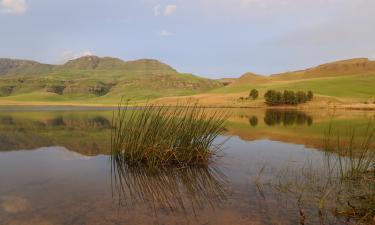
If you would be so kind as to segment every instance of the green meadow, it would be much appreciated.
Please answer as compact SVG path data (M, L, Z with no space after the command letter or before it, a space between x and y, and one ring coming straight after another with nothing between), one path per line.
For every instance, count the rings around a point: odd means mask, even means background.
M362 75L342 76L323 78L307 79L287 81L270 80L263 84L240 84L221 88L211 91L213 93L238 93L248 91L254 88L259 90L261 93L265 93L268 89L283 90L292 90L296 91L301 90L312 90L316 94L351 101L368 101L372 100L375 101L375 74L364 74Z

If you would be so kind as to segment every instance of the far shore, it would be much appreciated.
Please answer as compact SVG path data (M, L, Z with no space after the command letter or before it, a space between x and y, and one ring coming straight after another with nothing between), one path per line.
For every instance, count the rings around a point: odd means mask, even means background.
M320 104L304 104L296 106L285 106L287 105L279 106L267 106L266 104L242 105L237 105L217 104L213 105L209 104L199 104L202 106L209 108L224 108L261 109L265 109L298 110L313 110L326 109L349 110L364 110L370 111L375 110L375 104L354 103L352 104L328 104L324 105ZM34 102L4 101L0 101L0 107L37 107L76 107L99 108L108 108L117 107L119 104L103 104L83 103L61 102ZM179 106L184 106L183 104L168 102L169 103L154 102L155 105L172 105L176 104ZM130 106L142 106L142 103L138 104L130 104Z

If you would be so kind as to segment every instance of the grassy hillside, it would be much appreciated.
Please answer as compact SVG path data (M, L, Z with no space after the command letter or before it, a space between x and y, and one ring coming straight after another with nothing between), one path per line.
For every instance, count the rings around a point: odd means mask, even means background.
M72 60L63 65L46 65L30 61L0 59L0 101L43 102L61 102L94 103L108 104L117 103L123 97L127 99L140 100L153 99L168 96L191 95L217 88L222 86L220 82L198 77L190 74L181 74L171 67L156 60L145 59L125 62L119 59L107 57L102 58L94 56L87 56L74 60Z
M366 59L353 59L326 64L313 68L301 71L291 72L274 75L269 77L261 76L249 73L245 74L235 82L228 86L211 91L213 93L229 94L234 93L243 93L248 92L253 88L259 89L261 95L269 89L282 90L304 90L302 91L312 90L315 94L335 98L344 101L352 102L375 101L375 61L370 61Z
M309 69L266 76L251 73L247 73L239 78L224 78L216 81L178 72L171 67L156 60L145 59L125 62L119 59L107 57L86 56L75 60L72 60L63 65L47 65L31 61L19 60L0 59L0 104L117 104L121 98L130 99L135 103L151 100L160 103L166 103L171 104L191 98L199 100L202 104L216 106L252 106L265 107L263 96L266 91L270 89L280 90L313 91L316 97L308 106L316 106L323 107L332 103L341 104L373 103L375 99L375 61L360 58L329 63ZM240 97L247 97L252 88L259 89L259 99L253 101L249 100L241 101ZM375 104L366 104L374 108Z

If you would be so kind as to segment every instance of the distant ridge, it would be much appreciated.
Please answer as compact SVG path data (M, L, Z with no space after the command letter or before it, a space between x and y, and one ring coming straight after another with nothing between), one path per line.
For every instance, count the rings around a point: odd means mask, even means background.
M259 84L258 83L266 82L269 79L266 76L260 75L253 73L249 72L244 74L236 81L239 83L250 82Z
M6 59L0 59L0 97L9 97L26 96L21 99L26 99L43 101L53 99L53 101L58 101L68 99L91 99L99 97L108 97L110 101L117 102L123 97L130 99L152 99L160 97L182 95L186 95L198 93L222 86L220 82L214 80L203 78L190 74L184 74L180 73L170 66L155 59L142 59L130 61L124 61L118 58L106 57L101 57L90 55L71 60L61 65L50 65L28 60ZM34 97L28 97L30 95Z
M29 74L31 75L33 74L44 73L48 72L52 70L54 66L52 65L44 64L34 61L28 60L12 59L4 58L0 58L0 75L14 74L23 75Z
M0 75L38 75L43 74L54 71L65 70L115 70L144 70L163 71L168 71L174 73L178 72L168 65L161 62L157 60L151 59L142 59L130 61L124 61L120 59L116 58L108 57L88 56L84 56L79 58L70 60L65 63L66 64L58 65L45 64L30 60L11 59L5 58L0 58Z
M371 73L375 72L375 61L372 61L367 58L356 58L352 59L342 60L324 64L314 67L303 70L283 73L271 75L271 78L280 79L302 79L307 78L328 77L335 76L352 75L360 73Z

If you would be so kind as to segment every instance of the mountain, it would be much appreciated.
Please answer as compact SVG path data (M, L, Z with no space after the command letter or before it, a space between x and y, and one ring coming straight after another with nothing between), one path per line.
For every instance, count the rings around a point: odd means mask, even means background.
M370 73L375 73L375 61L372 61L367 58L355 58L353 59L343 60L329 63L320 65L316 67L310 68L303 70L283 73L271 75L271 78L278 79L302 79L322 77L328 77L337 76L361 74Z
M267 82L268 78L264 76L256 74L249 72L244 74L233 84L235 85L239 85L245 83L259 84L262 83Z
M162 97L180 95L189 95L204 92L222 86L221 82L186 74L180 73L168 65L159 61L151 59L143 59L131 61L124 61L120 59L108 57L89 56L85 56L80 58L69 61L62 65L49 65L26 60L0 59L0 97L6 97L7 100L48 101L91 101L96 102L101 101L107 103L117 102L123 97L136 100L151 99Z
M372 61L366 58L355 58L353 59L343 60L324 64L314 67L303 70L274 74L270 76L265 76L256 74L249 72L244 74L238 79L234 82L232 82L232 85L241 85L245 83L257 84L262 83L281 80L286 81L296 80L303 79L309 79L329 77L345 76L352 75L365 74L369 73L371 74L375 73L375 61Z
M13 74L22 75L28 75L39 74L48 72L52 70L54 66L45 64L42 64L35 61L27 60L22 60L10 59L0 58L0 76L5 75Z
M115 70L134 71L138 71L169 72L176 73L177 71L168 65L161 62L157 60L149 59L143 59L132 61L128 61L126 62L120 59L116 58L107 57L89 56L85 56L80 58L69 61L63 65L55 67L56 70Z

